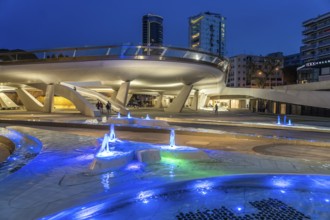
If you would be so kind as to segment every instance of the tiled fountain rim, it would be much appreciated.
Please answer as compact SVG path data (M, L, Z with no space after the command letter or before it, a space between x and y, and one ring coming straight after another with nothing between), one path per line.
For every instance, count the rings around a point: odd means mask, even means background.
M41 219L56 219L64 217L89 207L98 206L98 204L106 204L109 206L109 210L120 208L124 205L140 199L152 199L164 195L170 194L174 195L178 192L190 192L200 190L210 190L214 189L221 190L239 189L241 188L245 189L268 190L285 190L302 191L311 190L310 184L313 183L313 179L326 179L330 182L330 175L306 174L305 175L299 174L242 174L228 175L204 178L193 179L169 183L165 184L155 185L147 189L134 189L125 191L124 193L112 194L110 198L100 198L81 205L75 206L47 216ZM270 185L269 180L280 181L284 180L289 177L295 179L300 179L299 186L296 185L292 186L291 183L287 186L278 186ZM313 192L324 191L328 190L326 186L324 186L316 189L314 184ZM146 197L144 198L135 197L142 192L146 192ZM268 180L268 185L265 186L265 182L261 180ZM151 195L147 192L152 192ZM308 181L306 184L306 178Z
M205 136L220 136L241 139L261 140L270 141L275 141L282 144L303 145L319 146L326 147L330 147L330 139L328 143L324 141L302 139L298 139L287 137L256 135L247 134L222 131L211 129L187 128L175 126L165 127L152 127L142 126L128 125L116 124L116 131L125 131L140 132L144 133L146 132L161 133L165 134L169 133L171 128L175 128L176 134L181 135L191 135L191 132L194 132L194 135ZM101 129L108 130L110 124L106 123L102 124L86 124L82 122L55 122L51 121L19 120L0 120L0 122L8 124L18 125L35 126L41 126L64 127L76 128L85 129Z

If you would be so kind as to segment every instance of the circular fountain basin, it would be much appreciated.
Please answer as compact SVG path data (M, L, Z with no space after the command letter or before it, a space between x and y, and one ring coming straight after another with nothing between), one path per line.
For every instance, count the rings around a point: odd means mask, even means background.
M131 124L129 125L134 124L134 119L132 118L123 117L121 118L109 118L107 122L111 124L122 124L126 125Z
M127 191L117 196L110 195L108 199L104 199L66 210L43 219L163 219L257 219L330 219L330 194L328 187L330 180L330 176L285 175L244 175L210 178L193 180L174 183L155 188L144 190ZM134 190L134 182L130 186Z
M168 123L164 121L151 119L144 119L136 118L130 117L132 118L123 117L121 118L109 118L107 122L111 124L117 124L128 125L132 125L146 127L169 127Z

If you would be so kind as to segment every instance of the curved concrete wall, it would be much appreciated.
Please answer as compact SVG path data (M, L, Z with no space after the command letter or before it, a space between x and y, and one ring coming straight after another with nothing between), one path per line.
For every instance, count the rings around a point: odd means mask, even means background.
M9 139L3 136L0 136L0 163L4 161L14 152L15 148L15 144Z
M292 90L268 89L264 89L242 88L231 88L225 87L220 93L220 95L242 95L269 100L287 103L293 104L310 106L324 108L330 108L330 101L329 103L330 95L330 91L314 91Z

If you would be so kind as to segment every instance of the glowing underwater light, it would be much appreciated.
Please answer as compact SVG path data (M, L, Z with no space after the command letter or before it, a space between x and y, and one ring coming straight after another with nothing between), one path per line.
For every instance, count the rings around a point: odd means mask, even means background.
M154 196L154 192L151 190L147 191L143 191L139 192L139 193L136 199L141 202L145 204L149 203L150 199L150 197Z
M206 180L207 181L199 181L193 185L193 189L194 189L199 193L202 195L206 195L207 193L211 191L214 185L214 183L210 181Z
M126 170L131 171L136 171L140 170L145 166L141 163L130 163L132 164L128 164L126 168Z
M284 188L288 187L292 185L291 181L287 179L277 177L273 177L271 181L272 183L272 185L279 187Z

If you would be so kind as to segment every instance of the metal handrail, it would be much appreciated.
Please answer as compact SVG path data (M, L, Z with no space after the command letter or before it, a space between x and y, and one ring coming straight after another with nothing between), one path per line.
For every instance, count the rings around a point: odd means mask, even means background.
M16 64L19 62L42 62L47 61L51 62L58 61L82 61L100 58L101 59L148 59L151 57L161 60L168 60L166 58L186 60L186 61L203 62L215 65L219 67L224 71L226 71L229 61L225 58L211 53L195 50L175 47L153 46L112 45L108 46L77 47L69 48L62 48L41 50L25 51L20 51L14 52L12 51L0 53L0 64Z

